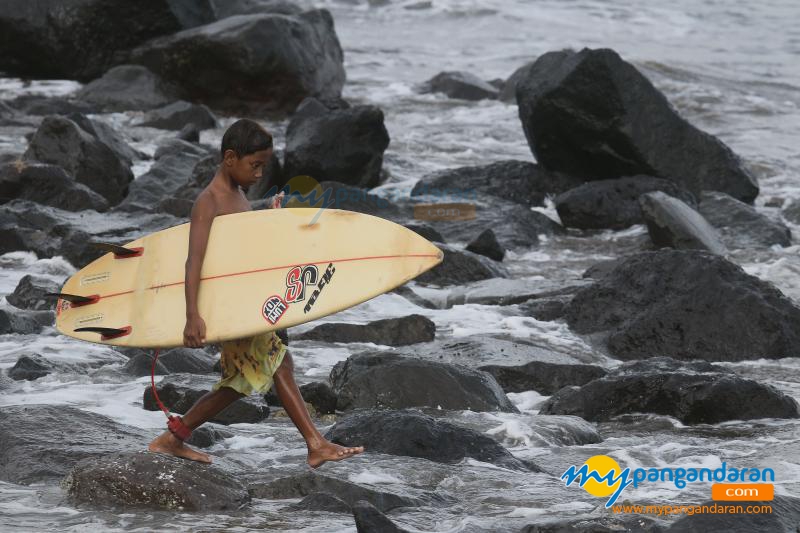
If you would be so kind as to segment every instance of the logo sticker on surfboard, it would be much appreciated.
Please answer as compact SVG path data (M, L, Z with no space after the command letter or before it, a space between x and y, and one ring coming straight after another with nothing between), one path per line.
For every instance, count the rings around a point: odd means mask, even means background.
M276 324L285 313L288 308L288 305L286 301L278 295L272 295L266 300L262 306L262 316L271 324Z

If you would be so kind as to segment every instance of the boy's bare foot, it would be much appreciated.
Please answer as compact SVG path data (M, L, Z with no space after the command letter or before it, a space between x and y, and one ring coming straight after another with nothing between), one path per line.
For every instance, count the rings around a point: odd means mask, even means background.
M211 457L204 453L195 450L187 446L168 431L166 431L152 441L148 446L148 450L152 452L168 454L174 456L209 464L212 462Z
M338 461L355 455L364 451L364 446L352 447L345 447L338 445L324 439L322 443L315 447L309 447L307 462L312 469L315 469L325 462L330 461Z

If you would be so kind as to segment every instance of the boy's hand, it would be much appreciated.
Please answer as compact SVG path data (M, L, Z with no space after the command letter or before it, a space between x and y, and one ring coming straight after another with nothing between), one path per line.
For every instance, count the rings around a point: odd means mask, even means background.
M270 207L271 209L275 209L283 207L282 206L282 202L284 198L284 191L281 191L281 192L273 197L272 196L272 201Z
M204 320L199 315L195 316L187 317L186 325L184 331L184 345L188 347L197 348L202 348L205 340L206 332L206 326Z

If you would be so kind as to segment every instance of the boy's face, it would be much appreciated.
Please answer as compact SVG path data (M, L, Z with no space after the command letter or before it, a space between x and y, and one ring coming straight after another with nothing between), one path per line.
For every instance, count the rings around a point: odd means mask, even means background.
M273 149L268 149L259 151L238 158L234 150L227 150L225 153L224 163L229 174L237 184L244 188L248 188L255 184L262 176L263 170L268 163L272 155Z

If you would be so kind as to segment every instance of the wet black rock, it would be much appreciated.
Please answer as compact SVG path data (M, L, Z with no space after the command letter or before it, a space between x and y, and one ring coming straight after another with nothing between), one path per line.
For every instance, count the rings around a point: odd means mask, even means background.
M107 71L99 78L92 81L75 93L77 99L105 112L114 112L148 110L164 106L177 99L177 87L166 82L159 76L141 65L119 65Z
M130 358L123 366L122 370L127 374L136 377L150 376L151 374L158 375L166 375L170 373L168 369L164 365L160 359L156 363L156 368L153 370L153 353L138 353Z
M458 249L448 244L438 243L437 246L444 252L444 257L441 263L415 278L418 283L444 286L445 285L456 285L489 278L500 277L507 277L505 269L486 257L467 251Z
M364 325L341 323L325 323L295 337L299 340L315 340L327 342L363 342L394 346L398 346L430 341L434 340L436 327L433 321L421 315L413 314L403 317L377 320Z
M398 527L387 517L382 512L366 501L358 501L352 506L352 510L356 526L357 533L408 533L408 530Z
M154 109L146 113L141 121L135 125L172 130L181 130L185 125L192 124L199 130L215 128L217 124L217 120L213 113L207 106L195 104L181 100L170 103L165 106Z
M430 241L444 243L445 241L444 237L440 233L430 226L426 224L422 223L408 223L403 225L404 226Z
M182 98L232 112L263 111L292 112L305 96L324 98L339 98L345 79L342 50L335 32L333 18L327 10L321 9L290 16L277 14L241 15L233 16L199 27L152 40L132 52L131 62L146 66L166 80L179 86Z
M126 166L131 166L134 160L139 159L149 159L149 155L134 149L128 144L122 135L107 124L99 120L93 120L83 113L73 112L65 116L76 123L81 129L90 134L109 147L120 159Z
M614 356L623 359L638 359L662 355L679 359L700 359L722 361L792 357L800 356L800 308L771 284L746 273L738 266L718 256L700 251L661 250L636 254L619 263L616 267L591 285L578 291L568 306L566 318L570 328L579 333L598 333Z
M6 295L6 301L14 306L18 308L32 310L52 310L55 306L55 298L44 296L48 293L56 293L60 291L61 285L45 277L27 274L21 278L13 292L13 293Z
M389 144L389 136L384 124L383 112L377 107L365 105L338 110L330 110L314 98L310 98L303 101L294 114L286 132L286 146L283 170L285 181L297 176L309 176L318 181L336 181L360 187L373 187L380 184L383 154Z
M207 448L222 440L233 437L234 434L218 427L214 424L207 423L193 430L190 437L186 442L188 445L203 448Z
M449 290L445 302L441 307L450 308L456 305L470 304L491 305L509 305L522 304L533 299L568 298L580 288L589 284L581 280L560 281L556 280L548 280L535 277L533 278L494 278L467 283Z
M532 361L524 365L512 366L488 365L479 367L479 369L492 374L506 393L511 392L515 393L533 390L543 395L550 395L567 386L580 386L606 375L607 371L601 367L593 365L583 365L561 364L536 361Z
M391 353L368 352L350 356L347 360L339 362L331 369L330 380L333 389L337 395L337 409L342 411L363 408L385 408L394 409L410 407L428 407L455 410L518 412L495 379L490 374L460 365L406 357Z
M699 213L713 226L719 230L723 242L730 248L770 247L774 245L791 246L791 231L784 223L774 220L759 212L755 208L721 192L705 191L700 195Z
M360 500L366 500L385 512L400 507L415 507L430 503L440 502L445 499L435 493L425 494L420 498L398 495L390 492L380 491L316 472L307 472L263 482L254 482L249 485L249 491L252 497L270 499L286 499L301 498L315 494L326 494L335 496L349 506Z
M560 173L549 171L541 166L527 161L507 160L479 166L471 166L442 170L425 176L416 183L411 192L411 196L428 196L441 197L443 201L474 201L487 194L527 206L542 206L547 196L563 192L580 185L584 180Z
M531 462L518 459L492 438L477 431L459 426L421 413L415 410L383 411L360 410L351 413L341 419L324 435L326 439L344 446L363 446L370 452L422 458L445 464L456 464L468 457L514 470L537 472L541 470Z
M90 458L78 462L64 479L61 485L71 502L102 508L137 508L160 509L189 512L196 511L235 511L249 505L250 497L246 488L236 477L215 467L162 454L140 452L136 453L119 453Z
M691 206L696 206L695 196L672 181L648 176L635 176L615 179L588 182L557 196L554 201L563 226L584 229L623 229L635 224L645 223L639 201L640 194L656 191L662 191L685 202Z
M290 505L289 508L296 510L307 510L343 513L349 514L351 511L351 506L339 498L331 494L325 493L312 493L305 497L298 503Z
M324 199L324 206L332 208L358 212L376 216L402 224L407 222L412 216L411 208L397 204L391 200L370 192L364 188L349 185L335 181L325 181L318 184Z
M172 373L207 374L212 373L215 362L219 359L210 354L204 349L196 349L185 347L177 347L161 352L158 361L163 364L168 371Z
M703 250L722 255L726 254L727 250L718 231L699 213L680 200L661 192L653 192L640 195L639 200L643 216L646 223L651 240L656 247L667 247L679 249L690 249Z
M289 15L296 15L302 12L302 8L298 5L285 0L226 0L223 2L214 2L215 15L217 19L221 19L235 15L246 14L254 14L273 13Z
M459 71L449 71L440 73L423 83L418 91L423 94L430 93L443 93L452 98L475 101L485 99L496 99L498 96L498 89L475 75L467 72Z
M332 414L336 413L337 401L337 396L328 383L322 382L312 382L301 385L299 388L304 401L312 405L319 415ZM265 397L268 404L283 407L282 403L278 397L273 387Z
M498 242L494 232L490 229L486 229L466 246L466 250L489 258L496 261L502 261L505 255L505 251Z
M789 221L795 224L800 224L800 200L795 200L788 205L782 212L784 217Z
M108 209L108 201L98 193L83 184L79 183L62 168L58 166L20 161L0 167L0 204L15 198L33 201L41 204L48 205L71 211L79 211L87 209L93 209L97 211L104 211Z
M54 368L47 360L37 355L23 355L17 361L14 366L8 370L8 376L15 380L20 381L25 380L32 381L45 376L53 372Z
M51 79L77 79L84 82L97 77L120 60L128 50L150 38L209 22L213 17L212 3L207 0L151 0L146 8L123 0L43 0L32 3L22 0L6 0L0 4L0 49L5 51L0 60L0 67L7 75Z
M554 321L563 318L566 313L567 306L572 298L571 294L534 299L520 304L520 311L526 315L531 317L539 321Z
M676 181L697 195L702 189L723 191L740 200L752 202L759 190L755 177L746 169L738 157L720 140L696 128L680 117L664 95L633 66L611 49L584 49L579 52L564 51L550 52L539 57L518 82L516 91L520 117L528 142L537 161L546 168L576 175L603 179L644 174Z
M516 69L502 85L498 98L504 102L512 102L516 103L516 88L519 81L525 77L528 70L532 67L536 60L532 60Z
M12 308L0 309L0 334L16 333L25 335L39 333L42 329L43 324L33 312Z
M796 533L800 524L800 499L790 496L776 495L772 501L745 501L727 502L710 500L697 504L715 510L707 513L697 513L681 517L665 530L671 533L718 532L735 533L748 533L754 531L792 533ZM770 505L770 512L758 513L749 513L730 511L722 512L718 510L722 505L732 505L741 506L742 510L755 506Z
M73 121L61 116L48 116L42 122L32 139L24 155L24 160L53 164L61 167L74 177L76 181L85 185L102 196L112 205L119 203L127 195L129 183L133 181L133 176L128 163L121 158L109 145L81 128Z
M636 413L652 413L671 416L686 424L711 424L732 420L745 420L767 418L800 418L797 402L773 387L740 377L704 362L689 364L667 359L657 358L625 365L606 376L580 386L561 389L543 404L540 410L541 414L575 415L591 421L604 421L618 415Z
M95 459L104 455L117 452L121 449L144 449L149 441L148 436L141 430L119 424L110 418L94 413L90 413L70 406L32 405L0 407L0 480L16 483L26 484L61 479L75 463L84 458Z
M132 212L141 211L154 212L164 207L162 203L178 194L184 189L191 178L196 165L202 159L210 155L211 150L207 147L190 143L176 139L171 139L159 146L156 153L155 162L146 173L140 176L131 184L128 196L114 209Z
M198 399L211 390L212 386L218 379L213 377L194 374L172 374L162 379L156 386L160 400L172 412L180 414L186 413ZM210 421L225 425L237 423L257 423L267 418L269 414L269 408L260 396L249 396L237 400L215 416ZM155 411L160 409L155 400L151 386L149 385L144 389L143 400L143 409Z
M414 216L439 232L450 242L468 242L487 229L492 229L500 246L506 250L531 247L540 243L540 236L558 235L565 233L564 228L544 214L519 203L492 196L480 196L476 202L444 202L447 198L439 195L413 196L412 203L415 210Z

